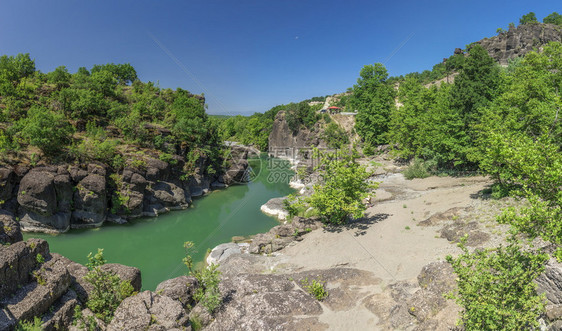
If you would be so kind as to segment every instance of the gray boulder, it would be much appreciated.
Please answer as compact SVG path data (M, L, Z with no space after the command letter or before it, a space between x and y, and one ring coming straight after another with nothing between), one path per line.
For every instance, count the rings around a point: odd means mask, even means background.
M169 297L174 300L178 301L182 304L184 308L189 305L193 304L193 295L196 289L199 285L197 279L193 277L183 276L178 277L164 281L157 286L156 291L158 294Z
M4 245L0 246L0 300L9 296L16 292L22 286L31 281L31 273L38 265L36 258L39 253L46 259L49 257L49 248L47 242L41 239L30 239L26 241L20 241L7 246Z
M65 294L54 303L47 314L43 316L42 321L42 331L67 330L72 322L74 314L74 310L78 303L77 296L76 292L71 289L69 289Z
M562 264L558 262L555 258L551 258L545 266L545 270L536 280L537 286L537 291L540 295L544 293L547 299L549 304L556 305L562 304Z
M88 226L100 226L105 219L107 206L106 187L106 182L105 177L95 174L90 174L80 181L74 194L74 206L75 210L72 213L72 228L78 228Z
M150 291L145 291L134 296L125 299L119 306L116 311L113 319L106 330L169 330L175 328L180 329L188 326L189 320L188 316L180 303L166 296L156 294Z
M21 207L36 214L44 216L50 216L55 213L57 204L57 199L54 182L54 176L52 173L41 171L31 171L23 177L20 183L17 199Z
M23 239L19 223L17 222L12 214L4 210L0 210L0 245L7 244L12 244L19 241L22 241Z
M108 263L110 264L105 264L100 268L104 271L112 272L119 276L122 281L129 281L135 291L140 291L142 286L142 282L141 273L139 269L137 268L114 263Z
M39 316L48 311L53 303L61 297L68 289L71 283L71 279L69 274L65 267L64 261L62 261L54 255L52 259L44 263L37 272L36 281L27 284L18 289L14 295L1 301L5 314L16 320L29 319L35 316Z

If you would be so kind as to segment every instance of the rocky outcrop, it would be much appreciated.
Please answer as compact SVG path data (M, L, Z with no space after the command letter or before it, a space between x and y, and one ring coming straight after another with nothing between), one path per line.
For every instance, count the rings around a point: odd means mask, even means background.
M178 301L185 307L187 307L194 304L193 296L197 287L200 285L195 277L181 276L176 278L170 279L163 282L158 285L155 292L161 295L166 296L174 300Z
M9 212L4 210L0 210L0 245L5 244L11 244L23 240L23 238L20 227L19 222L17 222L14 216Z
M125 299L120 305L115 312L114 317L106 330L160 330L181 329L188 326L189 318L184 308L179 302L174 300L167 296L156 294L150 291L145 291L134 296Z
M266 233L257 235L253 238L249 248L249 252L255 254L262 254L260 253L268 254L280 250L296 240L302 240L301 236L311 231L322 227L322 223L316 218L309 218L295 217L290 223L276 226Z
M123 170L115 173L106 165L97 163L74 165L42 166L31 169L19 166L7 167L0 167L0 207L18 217L22 231L32 232L61 233L73 228L84 228L99 227L106 221L124 224L127 220L145 216L155 216L171 210L187 208L191 202L191 198L205 194L212 188L222 188L249 180L249 166L246 159L253 149L237 145L231 147L232 151L227 161L228 166L211 176L206 174L209 163L208 157L201 156L195 163L190 176L185 176L185 157L173 154L169 162L161 161L157 155L133 154ZM0 241L7 241L10 233L0 231ZM1 216L2 222L9 222L9 218ZM6 225L6 229L12 229L11 223Z
M281 198L271 198L268 202L261 206L260 210L267 215L276 217L278 220L285 221L289 216L289 212L285 209L284 201L288 198L283 197Z
M301 161L305 161L310 158L311 148L313 147L326 148L326 143L321 139L323 131L319 122L311 129L302 128L295 132L290 129L286 120L284 111L280 111L276 116L273 125L269 138L269 155L278 158L290 160L293 162Z
M484 48L487 50L490 56L503 65L507 65L509 59L523 56L529 52L539 48L545 45L549 42L555 41L559 42L562 41L562 28L558 25L537 23L538 24L530 24L520 25L515 28L510 28L508 31L501 33L497 36L490 38L486 38L478 42Z

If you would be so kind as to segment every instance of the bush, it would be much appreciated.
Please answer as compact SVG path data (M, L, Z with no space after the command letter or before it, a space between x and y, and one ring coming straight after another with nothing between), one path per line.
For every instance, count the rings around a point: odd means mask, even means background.
M412 162L408 168L403 171L404 177L409 180L416 178L426 178L432 175L430 170L432 167L432 163L421 159L416 157Z
M88 256L89 261L86 265L90 271L83 278L92 285L93 289L89 296L87 307L94 312L96 316L108 324L113 317L115 311L123 299L135 294L132 286L129 281L121 281L118 275L112 272L104 271L100 267L107 262L103 256L103 249L98 249L98 251L94 256L91 252Z
M42 329L42 322L40 318L36 316L35 316L32 321L22 321L24 320L19 321L17 325L15 330L18 331L41 331Z
M193 242L185 242L184 247L186 251L186 256L183 260L183 262L186 266L190 274L198 280L199 285L194 294L195 301L202 304L211 314L219 307L222 302L222 297L218 286L221 279L221 272L217 270L218 266L214 264L196 271L193 267L193 261L190 252L194 245Z
M454 299L464 309L461 313L461 322L466 330L515 330L532 329L538 327L537 319L544 310L544 297L537 295L534 281L544 270L544 264L549 257L545 254L538 254L522 250L518 243L513 241L506 247L500 247L494 250L477 250L471 254L462 242L459 246L463 249L463 254L455 258L448 256L447 260L452 266L457 276L458 294L448 296Z
M363 213L366 208L362 201L368 196L368 190L376 188L377 184L371 184L366 181L369 176L364 167L360 165L355 161L356 155L343 152L325 153L315 150L313 157L319 159L319 166L315 168L319 175L322 179L321 183L314 185L314 192L309 197L305 197L294 203L294 208L302 208L304 203L316 209L323 222L334 224L343 224L347 221L348 217L358 218L363 216Z
M73 129L63 115L54 113L45 108L38 106L33 106L28 112L28 117L22 120L18 123L21 127L21 137L30 144L39 148L47 155L52 156L61 151L64 146L70 141Z
M322 301L324 298L328 297L328 293L325 288L325 282L324 282L320 280L316 280L314 279L310 282L308 278L303 279L301 283L306 291L310 294L314 296L318 301Z

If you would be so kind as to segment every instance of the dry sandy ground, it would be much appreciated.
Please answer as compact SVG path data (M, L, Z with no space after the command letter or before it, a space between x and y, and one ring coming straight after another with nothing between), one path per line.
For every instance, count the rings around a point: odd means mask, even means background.
M456 245L440 237L436 231L442 227L419 227L417 223L435 214L444 212L454 207L469 207L473 210L482 209L485 202L478 198L478 193L492 183L485 177L467 177L463 178L443 177L432 177L424 179L406 180L400 173L382 176L374 206L368 209L364 221L338 230L325 229L314 231L306 236L304 240L283 249L278 257L283 261L283 270L300 271L338 267L349 267L371 272L379 280L368 284L360 284L354 288L353 299L356 303L354 307L342 310L325 308L319 320L328 325L328 330L371 330L381 328L377 325L379 318L367 306L368 296L388 290L387 285L402 280L414 280L421 270L423 266L431 262L442 260L449 254L457 254L460 250Z

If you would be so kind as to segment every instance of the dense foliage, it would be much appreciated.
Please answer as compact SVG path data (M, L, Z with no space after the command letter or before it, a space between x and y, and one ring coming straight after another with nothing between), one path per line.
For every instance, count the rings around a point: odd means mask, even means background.
M388 74L386 69L380 62L373 65L368 65L362 68L357 83L353 88L353 93L348 102L352 109L357 109L358 113L356 117L356 130L360 137L368 144L374 145L387 143L387 134L390 115L394 108L394 88L387 82Z
M313 186L313 193L309 196L296 198L293 196L288 199L287 206L291 214L296 214L301 210L307 209L311 207L315 210L316 214L321 217L322 221L329 224L345 224L350 217L355 218L362 217L366 208L363 200L369 195L370 190L376 188L376 184L368 183L367 178L371 175L367 172L365 167L357 163L355 153L350 153L346 151L324 152L315 149L313 157L318 160L317 165L314 169L320 178L319 182Z
M134 290L129 281L121 281L118 275L112 272L103 270L102 267L106 262L103 256L103 249L99 249L95 255L91 253L88 256L89 261L86 265L90 271L83 278L92 285L92 290L88 298L87 307L99 318L108 324L113 317L113 315L122 300L134 294Z
M118 168L124 165L126 146L133 145L138 149L149 149L153 155L178 154L189 159L195 155L208 157L214 169L220 168L222 143L218 128L205 114L204 98L182 90L161 89L151 82L145 83L138 80L136 70L129 64L116 64L94 65L90 70L82 67L72 74L63 65L46 74L37 71L33 60L26 54L20 54L14 57L0 56L0 156L4 162L9 162L41 157L54 161L79 161L83 162L96 160Z
M536 285L533 281L544 269L544 264L548 258L546 254L537 254L523 250L516 242L512 242L506 247L501 246L496 249L481 249L470 253L466 247L462 244L463 254L455 258L448 256L447 261L451 263L458 278L458 295L451 295L464 309L461 313L461 320L465 330L517 330L530 329L538 326L538 318L544 307L544 298L536 293Z

